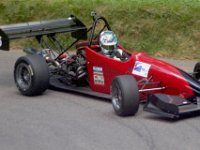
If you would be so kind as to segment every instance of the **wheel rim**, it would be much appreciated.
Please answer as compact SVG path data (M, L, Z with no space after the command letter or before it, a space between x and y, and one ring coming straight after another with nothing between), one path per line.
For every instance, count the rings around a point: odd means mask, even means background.
M28 66L28 65L24 63L21 63L17 66L16 71L16 83L19 88L25 91L29 89L32 83L32 72L30 66Z
M112 103L115 109L119 110L121 108L122 102L122 92L120 88L115 84L112 89Z

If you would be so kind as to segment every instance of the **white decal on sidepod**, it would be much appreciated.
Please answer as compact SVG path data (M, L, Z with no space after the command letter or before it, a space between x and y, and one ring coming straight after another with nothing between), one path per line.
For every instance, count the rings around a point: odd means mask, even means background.
M104 81L103 68L98 66L93 66L93 74L94 84L99 85L104 85L105 84Z
M103 75L99 75L95 74L93 75L94 79L94 84L100 85L104 85L104 76Z
M135 65L133 69L132 74L139 75L137 76L147 77L148 75L149 70L151 66L152 65L143 62L137 61L136 60Z

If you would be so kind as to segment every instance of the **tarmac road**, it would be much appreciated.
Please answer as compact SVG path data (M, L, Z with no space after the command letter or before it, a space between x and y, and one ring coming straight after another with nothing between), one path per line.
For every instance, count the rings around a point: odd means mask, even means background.
M78 95L71 93L65 93L48 90L42 96L32 97L25 97L19 94L13 80L13 69L14 63L18 56L23 54L15 50L10 52L0 52L0 136L0 150L173 150L199 150L200 146L200 117L187 118L177 121L168 120L142 111L142 106L135 117L122 118L115 115L110 102L104 100ZM166 60L190 71L191 71L196 61L184 61Z

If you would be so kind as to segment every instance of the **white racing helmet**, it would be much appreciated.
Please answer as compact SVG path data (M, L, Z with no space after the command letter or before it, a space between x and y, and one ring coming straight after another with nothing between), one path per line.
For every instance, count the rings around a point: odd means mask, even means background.
M99 40L101 41L99 41L102 53L106 55L111 55L113 51L113 50L117 48L117 36L113 33L115 32L111 31L108 30L106 31L101 32Z

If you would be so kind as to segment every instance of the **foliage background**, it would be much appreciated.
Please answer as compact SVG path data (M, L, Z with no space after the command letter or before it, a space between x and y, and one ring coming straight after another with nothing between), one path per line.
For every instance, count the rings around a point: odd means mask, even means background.
M142 51L154 56L163 57L170 57L182 59L200 59L200 0L119 0L47 0L0 0L0 24L7 24L23 22L67 17L71 14L73 14L81 20L89 27L92 22L90 15L91 10L95 10L100 15L106 17L114 31L115 31L119 38L120 43L126 48L131 51ZM13 42L11 47L18 48L20 45L27 46L33 41Z

